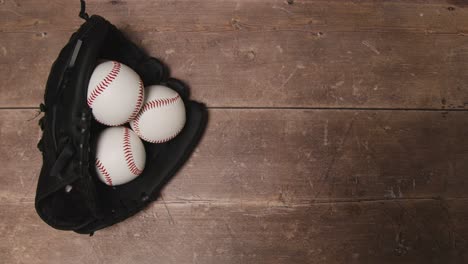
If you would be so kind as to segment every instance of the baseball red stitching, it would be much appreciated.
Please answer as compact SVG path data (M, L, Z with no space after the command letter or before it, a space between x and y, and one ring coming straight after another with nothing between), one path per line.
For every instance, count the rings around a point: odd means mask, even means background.
M129 119L127 122L131 121L132 120L137 116L140 110L143 103L144 98L143 89L144 91L143 83L140 79L139 84L139 92L136 105L134 110Z
M99 159L96 158L96 166L103 176L104 176L105 180L108 184L108 185L113 186L111 177L109 173Z
M133 123L133 128L136 134L140 136L141 138L147 140L141 135L139 127L139 123L138 123L140 115L137 115Z
M157 144L164 143L171 140L177 136L180 132L182 129L182 128L177 131L177 132L170 136L161 140L150 140L144 139L150 142L151 143L155 143Z
M124 135L123 146L125 159L127 163L127 165L130 170L132 174L137 175L141 174L142 170L139 169L135 163L134 159L130 142L130 132L129 130L126 126L124 129Z
M172 98L168 98L156 99L149 102L145 104L142 110L141 109L141 114L151 109L156 108L163 106L165 106L173 103L177 101L180 97L178 94L176 96Z
M144 140L151 143L163 143L168 141L172 139L178 135L178 133L183 129L181 129L172 135L166 138L159 140L151 140L147 138L142 135L139 126L139 120L142 114L147 111L155 108L159 108L159 107L168 105L173 103L180 99L180 96L177 94L175 97L171 98L167 98L157 99L147 102L143 107L139 113L135 118L133 125L133 127L136 133Z
M89 107L92 107L92 105L96 98L105 91L112 82L113 82L120 72L121 68L121 64L119 62L113 61L113 67L110 73L108 73L106 77L95 87L88 98L87 102Z
M153 140L149 139L142 135L139 135L140 138L150 143L161 144L159 143L164 143L168 141L173 139L174 138L180 133L183 128L177 131L177 132L170 136L161 140ZM134 127L135 129L135 125L134 123Z

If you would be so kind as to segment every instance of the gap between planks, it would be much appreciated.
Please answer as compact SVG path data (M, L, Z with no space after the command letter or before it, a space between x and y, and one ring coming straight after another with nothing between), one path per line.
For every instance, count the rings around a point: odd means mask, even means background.
M178 200L163 200L160 198L154 201L154 204L179 206L188 205L198 205L221 206L231 207L234 206L262 207L275 208L283 208L306 207L317 205L351 204L360 203L394 203L418 201L437 201L441 202L454 201L468 201L468 197L415 197L411 198L405 198L383 199L376 198L358 199L325 199L327 198L306 201L302 202L286 202L262 200L233 200L229 201L204 199L200 200L188 200L184 199ZM22 200L14 202L10 202L0 203L0 205L13 204L32 204L35 202L29 199L27 200Z
M427 112L468 112L468 109L456 108L451 109L437 108L385 108L365 107L361 108L345 107L260 107L242 106L234 107L212 106L208 106L207 108L212 110L216 110L220 109L225 110L320 110L343 111L404 111ZM0 110L39 110L39 107L0 107Z
M289 29L269 29L255 30L249 29L245 30L241 29L223 30L153 30L149 29L147 30L132 30L132 32L158 33L162 34L167 33L204 33L208 34L213 33L213 34L222 33L237 32L242 33L246 32L251 33L286 32L300 32L320 35L334 33L389 33L410 34L435 35L458 36L467 36L468 33L462 31L444 32L433 32L423 28L403 28L405 27L390 29L373 28L365 29L343 30L328 30L324 29L320 30L321 27L317 27L317 30ZM26 34L24 33L36 34L45 32L48 33L70 33L70 35L76 31L69 29L55 29L46 31L42 30L33 31L29 30L20 31L22 30L8 31L9 30L0 31L0 34ZM76 24L76 29L77 31L81 24Z

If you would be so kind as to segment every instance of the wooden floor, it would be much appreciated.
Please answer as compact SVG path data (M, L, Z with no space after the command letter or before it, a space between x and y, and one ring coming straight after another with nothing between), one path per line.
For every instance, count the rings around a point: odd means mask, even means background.
M71 34L82 22L77 16L80 1L21 0L0 0L0 166L0 262L5 263L256 263L468 263L468 5L465 1L413 0L384 1L368 0L354 1L180 0L158 1L142 0L88 1L88 12L102 15L118 26L151 54L161 59L171 67L172 75L190 84L193 98L206 103L210 109L209 126L201 144L184 168L164 190L162 199L134 217L120 224L98 232L92 237L54 230L42 222L34 211L34 195L41 159L35 146L41 134L35 117L51 64Z

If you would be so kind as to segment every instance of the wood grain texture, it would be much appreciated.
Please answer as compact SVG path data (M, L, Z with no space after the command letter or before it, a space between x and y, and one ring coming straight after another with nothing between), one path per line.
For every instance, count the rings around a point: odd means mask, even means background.
M329 111L293 110L212 110L210 124L206 135L196 153L179 176L172 182L174 189L168 188L166 196L175 199L201 199L278 202L287 204L321 200L380 199L430 197L436 196L465 197L468 189L465 179L468 154L466 112L452 113L416 112Z
M18 0L0 0L0 192L0 258L2 263L207 263L289 263L468 263L468 183L465 176L468 169L468 37L468 4L458 0L373 1L241 0L208 1L87 0L89 13L102 15L118 26L137 44L169 65L172 75L189 83L193 99L205 102L210 108L210 118L206 134L187 164L163 190L161 198L134 217L89 237L52 229L39 219L33 204L41 160L36 144L41 135L34 108L41 102L50 66L70 36L82 22L78 17L79 1Z
M164 198L172 202L191 201L235 203L288 204L307 204L311 202L444 197L448 198L467 197L468 184L464 176L468 168L468 112L441 113L437 112L349 111L277 110L219 110L212 110L206 135L190 160L163 192ZM0 200L7 202L31 202L34 198L35 181L42 161L35 145L40 133L35 121L26 121L34 116L34 110L1 110L0 115L1 138L7 143L0 145L0 163L3 167L0 183Z
M405 108L464 109L468 103L467 74L468 68L466 48L468 41L464 34L454 34L453 30L468 27L468 16L461 7L451 12L443 1L428 4L400 2L365 2L361 4L323 1L298 2L290 6L282 2L254 1L224 1L213 4L205 1L182 1L160 2L91 1L88 5L123 29L131 38L153 55L161 59L169 65L174 76L187 82L192 88L193 97L215 107L300 107L363 108ZM76 8L64 9L65 2L54 2L39 10L42 1L24 1L18 6L8 0L0 8L6 15L0 19L11 19L2 23L11 30L0 33L1 54L0 69L3 73L0 78L0 107L32 107L40 104L50 65L80 21L64 15L49 15L59 9L76 13ZM453 28L445 33L430 28L434 27ZM389 30L382 25L393 25ZM316 29L315 24L325 27ZM365 23L369 28L361 28ZM32 14L40 18L31 18Z
M0 252L5 263L116 263L172 263L176 264L195 263L256 263L301 263L464 263L468 262L467 245L468 230L466 226L468 200L443 201L425 200L401 202L396 201L336 204L320 204L292 207L271 206L202 204L196 203L170 204L154 203L146 210L125 222L96 233L93 237L52 230L39 219L31 203L8 204L0 203L0 210L2 239L0 243Z
M0 174L0 203L5 203L23 201L27 201L32 202L34 199L38 176L42 163L42 159L39 152L36 147L37 143L41 136L41 132L38 126L38 118L34 119L37 115L37 111L31 110L0 110L0 137L2 142L0 145L0 163L2 167Z
M418 33L459 33L463 34L468 32L468 10L464 9L463 1L424 0L412 1L378 1L366 0L357 2L336 0L331 1L303 0L295 0L291 3L281 0L266 1L262 0L193 1L181 0L161 1L131 0L87 0L88 13L102 15L120 25L134 28L140 31L154 31L165 32L170 31L185 32L190 31L203 32L243 30L251 31L266 30L281 30L315 32L322 31L402 31ZM79 8L79 1L24 0L20 2L12 0L3 0L0 12L0 32L35 32L73 30L82 22L77 16Z

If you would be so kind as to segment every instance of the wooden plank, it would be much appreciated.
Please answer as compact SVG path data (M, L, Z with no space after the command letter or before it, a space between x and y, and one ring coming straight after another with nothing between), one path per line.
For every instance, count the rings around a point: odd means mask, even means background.
M171 67L173 76L184 80L191 86L193 98L205 102L210 106L237 107L325 107L368 108L405 108L464 109L468 104L468 91L464 85L468 80L468 66L467 37L461 36L431 35L424 36L406 33L361 32L357 33L341 32L327 33L322 36L302 32L275 31L269 32L177 33L129 32L132 38L153 55L162 59ZM52 62L69 37L70 32L53 32L48 34L36 33L3 33L2 49L3 53L0 69L4 74L0 76L0 107L27 107L36 106L42 101L44 88Z
M38 107L40 103L44 101L44 93L47 80L52 64L57 57L60 51L65 45L71 34L62 34L58 35L54 34L49 35L44 33L13 33L9 34L1 34L1 50L0 71L2 72L1 79L0 90L3 99L0 99L0 106L5 107Z
M456 112L446 113L426 111L335 111L291 110L218 110L210 110L210 120L205 137L188 163L164 190L163 194L166 201L243 202L267 202L273 204L308 204L312 202L443 197L448 198L467 197L468 185L464 176L468 168L468 112ZM33 202L35 186L41 162L40 156L34 145L41 134L35 121L26 121L35 115L34 110L0 110L1 139L5 143L0 145L0 163L2 167L0 182L0 202Z
M42 159L36 146L41 136L41 132L38 126L38 118L34 119L38 111L30 110L0 110L0 137L2 141L0 149L0 165L3 169L0 173L0 185L2 186L0 192L0 202L11 202L12 200L21 199L27 197L29 201L33 201L35 193L39 171L42 164Z
M467 166L468 152L466 112L455 113L372 111L247 110L211 110L211 121L206 135L197 152L183 171L172 181L165 193L167 200L193 199L251 201L258 200L285 203L297 203L324 200L373 199L445 196L450 197L466 197L467 186L463 176Z
M107 17L127 33L153 55L163 59L172 69L173 74L191 85L194 97L212 106L299 107L418 108L464 108L468 103L468 93L464 86L467 81L467 41L464 35L468 27L468 10L443 1L361 1L357 4L353 2L331 1L295 1L292 5L282 1L169 1L95 1L87 1L90 9ZM1 71L0 90L4 96L0 99L0 107L36 107L40 102L50 66L70 35L82 22L77 18L78 0L71 3L60 1L29 0L20 2L4 0L0 6Z
M287 2L282 0L266 1L238 1L232 0L222 1L184 0L158 1L134 0L130 1L120 0L116 1L88 0L88 13L104 16L119 25L141 31L192 31L203 32L243 30L251 31L266 30L294 30L310 32L331 31L399 31L423 33L466 33L468 29L468 12L463 5L457 5L459 1L424 0L416 1L374 1L368 0L356 2L346 1L304 1L296 0ZM60 30L73 30L83 21L78 18L79 1L24 0L20 2L11 0L5 0L0 7L0 32L44 32Z
M99 232L93 238L54 230L44 224L34 211L33 202L41 158L35 147L40 135L34 110L0 110L0 220L0 258L6 263L355 263L468 263L468 210L467 184L464 176L468 166L468 112L410 111L380 111L371 108L399 108L464 109L468 104L466 35L468 31L468 10L462 1L419 0L383 1L233 1L148 1L144 0L120 1L88 0L89 12L102 14L120 27L141 46L170 65L173 75L190 83L193 97L218 109L211 109L208 131L190 161L163 191L163 197L143 212L123 223ZM50 65L71 34L82 22L76 16L79 1L0 0L0 108L37 106L41 101ZM218 107L267 107L359 108L363 110L222 109Z
M256 263L302 263L465 263L468 259L467 229L466 225L468 200L441 201L427 200L399 202L394 201L363 203L326 204L292 207L277 207L253 205L228 205L191 203L175 204L152 204L148 209L123 223L98 232L92 237L54 230L47 226L38 218L31 203L0 204L1 229L0 252L5 263L155 263Z

